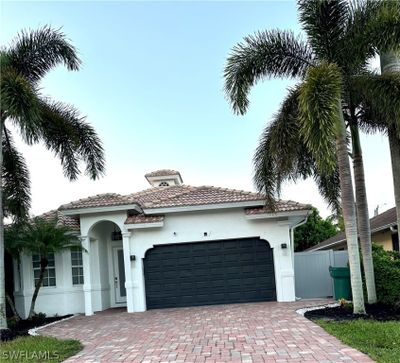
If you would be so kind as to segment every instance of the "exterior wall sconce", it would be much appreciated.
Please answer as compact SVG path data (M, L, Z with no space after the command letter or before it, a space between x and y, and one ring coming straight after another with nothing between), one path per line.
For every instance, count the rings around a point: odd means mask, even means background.
M136 260L136 256L134 255L130 255L130 259L131 261L135 261Z
M286 243L282 243L281 246L282 249L287 249L287 244Z
M204 234L204 237L206 237L208 236L208 232L204 232L203 236Z

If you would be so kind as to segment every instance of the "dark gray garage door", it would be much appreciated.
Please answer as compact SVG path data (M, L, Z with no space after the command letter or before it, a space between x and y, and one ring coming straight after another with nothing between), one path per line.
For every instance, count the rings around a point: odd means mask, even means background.
M147 252L144 262L147 308L150 309L155 308L178 307L214 304L263 301L276 300L273 258L272 250L267 242L258 238L243 239L164 245L156 246Z

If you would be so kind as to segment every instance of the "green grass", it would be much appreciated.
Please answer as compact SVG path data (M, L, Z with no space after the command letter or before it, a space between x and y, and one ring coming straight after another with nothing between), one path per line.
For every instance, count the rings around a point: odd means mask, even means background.
M56 363L60 362L80 351L83 347L79 341L73 340L59 340L55 338L36 336L25 337L21 337L8 342L4 342L0 344L0 362L19 362L44 363L42 362Z
M400 321L381 322L361 319L352 321L315 321L329 333L339 339L346 344L357 349L362 352L367 354L373 359L379 363L400 363Z

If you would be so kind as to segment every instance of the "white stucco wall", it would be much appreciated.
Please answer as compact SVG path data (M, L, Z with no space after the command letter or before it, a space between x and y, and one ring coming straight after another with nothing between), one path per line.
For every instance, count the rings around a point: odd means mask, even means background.
M84 311L84 299L82 285L72 285L72 272L70 251L67 250L55 255L56 286L41 287L35 306L35 312L43 312L50 316L57 315L64 315L74 313L80 313ZM21 283L22 289L16 289L14 293L16 307L22 318L27 318L34 289L34 283L32 263L32 256L25 254L21 256L21 273L22 279ZM15 266L14 270L14 276L17 276L16 272L17 270ZM19 285L17 282L15 285Z
M295 300L294 285L294 276L290 250L290 236L289 221L279 222L275 220L248 220L242 208L235 210L221 210L210 212L175 213L165 216L164 227L134 230L130 239L130 253L136 256L136 261L132 262L134 299L135 311L142 311L146 310L142 260L145 256L146 251L156 245L190 242L202 242L216 240L252 237L259 237L268 241L273 249L277 295L277 301L291 301ZM280 248L282 243L286 243L289 247L285 249ZM206 231L207 236L203 236Z
M259 237L268 241L273 250L277 301L291 301L295 300L294 275L290 242L290 228L303 218L298 216L291 219L266 219L250 220L246 216L242 207L234 209L166 214L162 227L127 230L124 224L126 217L125 212L81 216L81 234L90 238L90 282L85 279L85 290L90 291L91 301L89 308L86 304L86 312L103 310L116 305L112 287L113 281L111 249L117 243L124 244L124 251L127 262L125 268L128 312L146 311L145 288L143 270L143 259L147 250L156 245L190 242L195 242L252 237ZM42 288L38 298L36 311L44 312L49 315L85 312L85 296L83 286L72 286L71 261L68 250L56 256L57 287ZM33 290L33 277L31 256L23 256L22 289L15 293L17 307L20 312L27 314ZM123 231L124 241L112 242L110 236L114 226L113 222ZM130 261L129 255L135 255L136 261ZM281 248L282 243L288 244L286 249Z

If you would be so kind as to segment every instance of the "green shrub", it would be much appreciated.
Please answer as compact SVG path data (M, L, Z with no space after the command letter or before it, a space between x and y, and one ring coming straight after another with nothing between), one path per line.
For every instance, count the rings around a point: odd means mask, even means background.
M385 304L395 305L400 307L400 255L398 252L390 251L385 251L382 246L374 244L372 249L374 266L376 286L378 301Z

